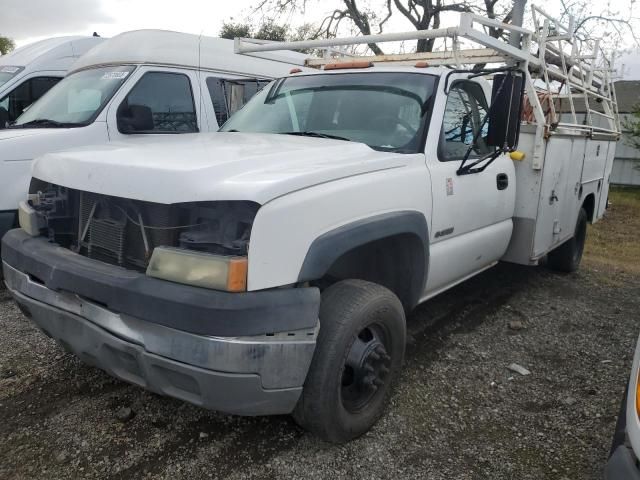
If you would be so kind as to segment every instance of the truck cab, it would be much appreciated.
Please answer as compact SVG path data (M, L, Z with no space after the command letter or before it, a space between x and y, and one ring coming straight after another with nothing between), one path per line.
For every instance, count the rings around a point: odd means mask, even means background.
M8 129L0 131L0 235L17 223L17 205L28 189L32 159L49 152L85 145L139 138L151 135L166 135L215 131L235 111L272 79L287 74L292 67L300 65L307 56L290 52L280 52L252 58L233 54L233 41L174 32L151 30L126 32L104 42L75 62L68 76L13 122ZM18 78L11 80L11 85L18 83Z

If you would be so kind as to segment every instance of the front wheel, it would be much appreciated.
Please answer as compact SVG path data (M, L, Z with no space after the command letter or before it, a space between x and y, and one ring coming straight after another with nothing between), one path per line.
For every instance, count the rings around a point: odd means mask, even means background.
M587 229L587 214L584 208L581 208L578 217L573 237L552 251L548 255L548 265L555 270L568 273L576 271L579 267L584 249Z
M303 392L293 415L296 421L303 427L327 441L338 443L346 442L363 434L371 428L382 414L394 380L400 371L405 351L406 331L404 310L400 301L391 291L377 284L359 280L345 280L334 284L323 292L320 309L320 329L316 349L305 383Z

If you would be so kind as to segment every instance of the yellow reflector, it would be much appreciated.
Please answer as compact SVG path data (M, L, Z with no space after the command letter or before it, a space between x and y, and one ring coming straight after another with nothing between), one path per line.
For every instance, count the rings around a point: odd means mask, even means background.
M247 258L217 255L184 249L165 247L158 247L154 249L146 274L152 277L184 284L232 292L246 291L247 283Z
M525 156L525 153L521 151L516 151L510 152L510 158L515 161L520 161L524 160Z

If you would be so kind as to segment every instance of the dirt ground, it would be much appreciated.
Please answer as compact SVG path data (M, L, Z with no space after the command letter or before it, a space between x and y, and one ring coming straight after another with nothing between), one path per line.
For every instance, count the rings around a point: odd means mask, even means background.
M640 191L615 191L607 218L590 229L588 247L582 268L577 274L559 275L542 267L528 268L503 264L422 305L408 318L409 344L404 372L383 418L369 434L344 446L327 445L297 427L288 417L244 418L221 415L151 393L116 380L68 355L31 325L13 304L6 290L0 290L0 478L176 478L282 479L286 478L421 479L601 479L640 324ZM532 373L525 377L506 369L513 362L528 368ZM131 409L131 419L122 422L123 409Z

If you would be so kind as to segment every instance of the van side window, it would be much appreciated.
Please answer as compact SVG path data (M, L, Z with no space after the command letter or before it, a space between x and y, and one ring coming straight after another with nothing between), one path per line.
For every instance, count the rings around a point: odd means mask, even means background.
M480 85L474 82L464 80L455 82L450 89L447 99L440 138L439 153L440 160L446 161L451 160L458 160L463 158L478 131L487 112L488 108L484 93ZM471 156L487 155L490 151L486 144L485 139L488 132L488 124L485 123L479 136L472 149Z
M8 122L14 122L24 111L28 107L42 96L52 87L62 79L58 77L35 77L27 80L15 88L8 94L0 100L0 108L4 108L8 113Z
M150 124L139 132L148 133L185 133L198 131L194 99L189 78L184 74L164 72L150 72L143 75L124 100L118 109L117 115L120 120L133 117L132 112L143 110L149 113L152 119L153 129ZM119 130L123 133L133 133L130 131L125 131Z
M271 81L253 79L239 80L223 79L212 77L207 77L206 82L211 99L213 105L218 126L222 126L231 115L241 108L259 91Z

